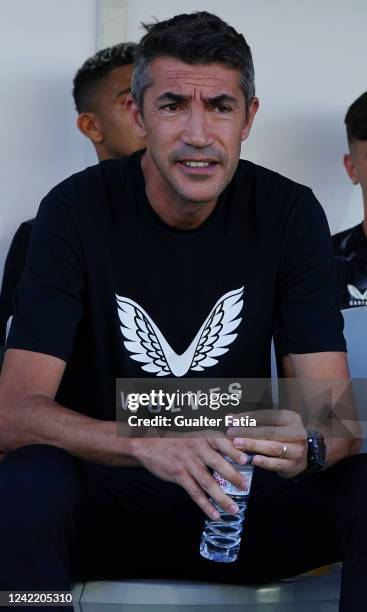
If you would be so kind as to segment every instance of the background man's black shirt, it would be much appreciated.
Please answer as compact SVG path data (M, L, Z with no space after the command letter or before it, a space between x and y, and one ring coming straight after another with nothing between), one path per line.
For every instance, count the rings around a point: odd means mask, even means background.
M152 330L157 328L175 353L181 354L189 347L205 320L209 319L215 305L222 300L222 324L229 315L228 330L233 327L229 342L222 344L227 348L200 371L188 369L185 375L212 377L268 377L270 373L270 343L276 321L285 352L345 351L341 316L337 308L334 257L325 214L310 190L259 166L240 160L235 176L220 197L213 212L200 227L193 230L174 230L161 221L148 202L140 163L142 151L130 157L103 162L71 177L52 190L42 202L33 231L25 272L16 294L14 319L6 346L53 355L67 361L67 367L56 399L64 405L97 418L115 419L115 378L153 376L157 357L151 357ZM116 294L130 305L130 320L120 320ZM224 300L226 294L236 290L238 294L232 311ZM144 355L134 356L134 340L142 343Z
M2 283L0 293L0 345L5 344L6 330L8 320L13 313L13 299L16 288L18 284L24 268L29 245L32 228L34 220L32 219L21 224L15 234L11 243L5 262Z
M336 234L332 238L337 264L337 273L340 308L350 308L358 306L367 306L367 239L363 230L363 223L360 224Z

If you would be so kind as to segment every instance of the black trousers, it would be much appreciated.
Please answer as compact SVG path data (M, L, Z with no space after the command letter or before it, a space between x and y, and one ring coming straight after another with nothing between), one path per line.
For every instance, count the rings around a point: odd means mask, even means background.
M326 471L296 483L260 469L255 471L239 560L232 564L214 563L199 557L199 543L205 516L181 487L158 478L142 468L123 468L99 465L79 460L62 450L46 445L31 445L9 453L0 464L0 590L20 590L61 591L70 590L72 582L91 579L156 578L190 579L241 584L256 584L294 575L331 562L342 560L343 566L340 610L344 612L360 612L366 593L367 567L367 453L345 459Z

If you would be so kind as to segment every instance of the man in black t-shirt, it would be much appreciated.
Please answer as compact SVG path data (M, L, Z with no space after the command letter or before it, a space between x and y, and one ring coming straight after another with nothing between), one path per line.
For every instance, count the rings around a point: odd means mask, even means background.
M364 594L367 567L366 490L366 459L358 452L357 428L349 435L325 438L327 469L302 480L303 472L324 466L324 456L308 452L308 435L296 411L266 412L266 428L256 428L256 439L245 429L233 427L222 436L127 438L115 434L115 378L143 378L180 377L267 378L270 374L270 344L276 321L298 378L346 379L348 375L341 316L336 303L335 263L325 215L310 189L239 158L241 142L247 139L258 107L251 52L243 36L212 14L201 12L177 17L150 25L137 50L133 81L134 119L139 135L147 138L147 148L121 160L107 160L67 179L48 194L39 207L24 275L16 293L14 318L10 330L0 388L0 448L8 453L0 465L0 537L2 544L0 590L68 590L72 580L115 577L177 577L243 583L260 582L292 575L341 558L344 562L341 610L351 612ZM254 453L255 476L247 513L247 529L238 560L232 564L213 563L199 556L198 547L205 516L219 518L215 503L234 515L239 509L212 476L211 468L242 490L248 485L223 455L245 464L247 453Z
M367 306L367 92L364 92L348 109L345 119L350 152L344 156L344 164L347 172L354 185L360 184L362 192L364 211L364 220L359 224L335 235L332 237L337 263L340 308L349 308L359 306Z
M131 89L131 81L135 47L135 43L122 43L102 50L86 60L75 76L74 81L73 95L76 109L78 113L77 124L78 128L93 144L99 161L128 155L145 146L145 139L138 136L133 128L130 116L130 107L132 102ZM0 295L0 345L5 343L7 325L13 311L13 296L24 268L34 219L30 219L20 225L12 241L6 258Z

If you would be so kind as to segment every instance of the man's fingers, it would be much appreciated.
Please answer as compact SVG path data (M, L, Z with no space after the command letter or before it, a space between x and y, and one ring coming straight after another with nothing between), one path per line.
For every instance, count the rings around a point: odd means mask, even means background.
M208 471L206 467L193 463L189 468L190 473L199 487L215 500L217 504L227 512L234 515L239 509L237 505L233 502L232 498L225 494L214 478ZM245 482L240 478L238 484L241 486L238 488L244 489ZM234 478L231 472L230 475ZM226 478L223 474L220 475Z
M203 463L211 468L226 480L230 481L234 486L242 490L247 490L247 481L245 477L231 465L231 463L219 454L215 452L211 451L210 453L206 453L205 457L203 457ZM246 461L248 459L246 456Z
M184 488L193 500L203 511L208 517L215 520L220 518L220 514L214 507L204 492L191 476L187 472L177 483Z
M281 472L287 473L287 471L293 464L292 460L287 459L283 459L271 457L267 457L262 455L255 455L253 458L253 463L254 465L270 471Z
M236 426L236 415L232 415L233 425L228 428L227 433L227 437L231 439L238 437L264 439L284 439L295 440L300 437L300 432L304 431L302 421L299 414L295 412L287 410L259 410L248 414L256 419L256 427L244 427Z
M274 426L254 427L230 427L227 431L227 437L232 440L236 438L257 439L296 442L302 439L306 440L307 434L301 422L295 422L286 426L272 427Z
M286 470L289 465L289 459L283 459L271 457L267 457L262 455L255 455L253 459L253 463L257 466L272 471L280 472Z
M225 437L218 438L208 438L208 442L211 447L219 451L223 454L228 456L234 461L242 465L246 464L248 459L247 455L240 450L240 447L236 448L233 445L232 441Z
M283 427L268 426L258 427L241 427L232 427L228 428L227 433L228 438L233 440L235 438L240 437L244 438L263 439L273 440L280 436L284 437L285 428Z
M245 438L234 438L233 441L234 446L245 451L257 454L268 456L274 458L278 458L300 460L303 453L303 443L294 444L292 443L287 443L271 440L257 440Z

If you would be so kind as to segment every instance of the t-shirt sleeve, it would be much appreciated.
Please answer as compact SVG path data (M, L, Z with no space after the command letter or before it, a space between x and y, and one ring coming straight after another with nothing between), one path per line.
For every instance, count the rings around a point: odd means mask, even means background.
M13 348L29 350L55 356L65 361L71 356L76 329L83 314L83 303L82 296L85 284L85 271L80 240L75 222L65 202L51 193L42 202L33 229L25 269L15 294L13 319L5 348Z
M275 341L278 355L333 351L346 351L346 345L343 334L343 320L338 305L335 258L328 225L324 211L310 190L305 188L288 217L282 245L278 275L278 309L275 328Z

